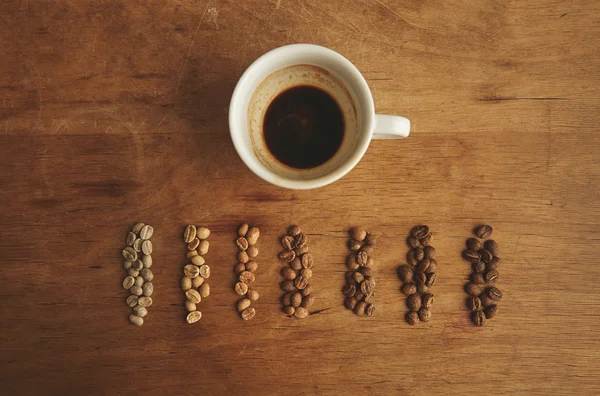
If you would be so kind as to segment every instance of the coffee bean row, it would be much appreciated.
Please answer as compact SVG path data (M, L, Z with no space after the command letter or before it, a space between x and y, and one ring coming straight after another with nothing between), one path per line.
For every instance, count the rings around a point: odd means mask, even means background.
M184 266L184 275L181 280L181 287L184 292L186 297L185 306L187 313L186 319L187 323L192 324L197 322L202 318L202 313L197 309L197 305L204 299L210 295L210 287L207 280L210 276L211 272L210 267L206 262L204 256L208 253L210 245L207 239L210 234L210 230L205 227L188 225L184 232L183 239L187 246L186 258L191 261Z
M374 235L361 228L354 227L349 230L348 248L351 252L347 258L346 264L349 270L345 276L346 284L342 290L345 297L343 306L352 311L358 316L373 316L375 312L374 302L376 281L373 275L374 257L374 247L376 243L376 239Z
M312 277L313 259L312 255L308 252L307 238L298 225L293 225L288 228L288 234L281 238L281 243L284 249L278 255L279 259L287 265L281 270L281 274L284 280L281 284L281 288L285 293L282 297L283 312L289 316L299 319L306 318L309 314L308 310L314 303L315 299L312 294L312 287L309 282Z
M256 314L255 308L251 307L252 303L258 300L260 294L254 289L248 286L255 282L255 272L260 268L256 260L259 251L256 245L260 236L260 230L256 227L251 227L245 223L239 226L238 231L238 238L234 241L239 250L237 254L238 263L234 267L235 275L239 278L234 287L235 292L242 298L237 302L237 309L243 320L251 320Z
M501 300L502 296L501 290L494 286L499 278L498 268L500 264L499 251L499 247L496 241L489 239L493 232L493 228L488 225L480 225L475 230L475 235L481 239L487 239L483 244L478 238L470 238L466 240L467 249L463 252L463 256L467 261L471 263L472 271L470 278L470 282L465 285L465 290L468 295L466 302L467 307L472 311L471 319L476 326L482 326L486 319L491 319L496 316L498 309L497 302Z
M153 274L150 268L153 263L151 254L154 249L150 240L153 234L154 230L152 226L142 223L136 223L128 234L126 240L127 246L123 249L122 254L125 259L123 266L128 273L121 285L131 293L126 300L126 304L133 309L133 313L129 317L129 321L135 325L140 326L144 323L144 318L148 314L147 307L152 305L152 296L154 289L152 282L153 278Z

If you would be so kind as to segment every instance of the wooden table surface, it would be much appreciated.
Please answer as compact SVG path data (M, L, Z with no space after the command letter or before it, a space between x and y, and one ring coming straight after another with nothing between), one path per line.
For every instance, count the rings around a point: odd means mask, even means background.
M588 0L435 0L119 1L6 1L0 3L0 314L1 394L384 394L600 394L600 287L600 200L600 3ZM397 141L374 141L359 166L336 184L313 191L287 191L262 182L243 165L230 142L227 120L228 101L238 77L253 60L274 47L299 41L334 48L357 65L372 88L377 112L402 114L412 120L411 137ZM504 293L499 316L479 329L469 323L463 288L471 268L459 255L474 225L492 223L502 254L500 287ZM432 322L412 327L403 322L406 308L395 271L408 251L404 239L412 226L423 223L432 227L440 265ZM280 312L278 238L292 222L303 226L315 259L313 314L303 321L290 319ZM129 324L120 253L128 229L138 220L154 225L155 301L142 328ZM370 318L358 318L342 307L346 228L361 225L378 234L376 314ZM204 316L196 326L184 323L183 295L178 285L184 262L183 228L188 222L211 227L212 294L201 306ZM236 295L232 292L235 227L244 220L261 227L257 317L243 322L235 312Z

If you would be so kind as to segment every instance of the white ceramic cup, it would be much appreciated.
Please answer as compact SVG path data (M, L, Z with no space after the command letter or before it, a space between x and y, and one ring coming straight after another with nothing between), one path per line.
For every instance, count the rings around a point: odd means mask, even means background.
M277 186L293 189L309 189L324 186L338 180L356 166L365 153L372 139L394 139L408 137L410 129L410 121L404 117L375 114L372 94L362 74L349 60L334 51L324 47L307 44L294 44L277 48L263 55L250 65L237 83L231 99L229 111L229 124L232 141L241 159L256 175ZM333 96L343 113L345 129L343 141L335 155L319 166L308 169L297 169L287 166L276 159L268 150L262 132L262 123L264 115L271 101L283 91L298 85L311 85L322 89Z

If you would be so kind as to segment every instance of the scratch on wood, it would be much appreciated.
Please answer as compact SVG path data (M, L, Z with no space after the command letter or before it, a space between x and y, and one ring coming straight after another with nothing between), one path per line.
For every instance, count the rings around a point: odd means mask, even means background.
M407 24L416 28L423 29L425 29L408 21L402 16L397 12L392 9L386 4L379 0L373 0L377 3L386 9L391 13L401 20Z
M493 96L490 96L486 97L478 98L479 101L510 101L523 100L552 101L556 101L569 100L568 98L556 97L545 97L547 98L542 97L538 98L534 97L503 97Z
M178 91L179 87L181 83L182 76L186 66L191 53L192 48L196 38L196 36L198 32L204 18L208 10L210 3L210 1L209 1L199 21L195 31L192 37L185 60L180 72L178 82L176 89L176 94Z

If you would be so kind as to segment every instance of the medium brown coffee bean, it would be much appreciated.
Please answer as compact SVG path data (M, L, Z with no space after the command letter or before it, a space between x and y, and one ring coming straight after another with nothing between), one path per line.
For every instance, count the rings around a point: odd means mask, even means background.
M352 310L353 310L357 303L358 302L356 298L352 297L347 297L344 301L344 305L347 309Z
M417 285L424 284L425 284L427 280L427 276L424 272L417 271L414 275L414 280Z
M239 312L241 312L250 307L251 303L251 302L248 298L244 298L240 300L239 300L237 304L237 308Z
M475 231L475 233L478 237L482 239L486 239L490 237L491 236L493 232L493 228L491 226L487 225L482 225L478 227L477 227Z
M353 280L357 283L359 284L364 280L364 276L360 272L356 271L358 272L354 272L353 276Z
M185 292L185 294L187 299L195 304L197 304L201 302L201 297L199 293L195 290L194 289L190 289Z
M356 294L354 296L358 301L362 301L364 297L364 294L358 290Z
M481 294L479 297L481 301L482 306L485 307L492 305L496 302L493 300L484 293L485 294Z
M418 322L419 324L419 317L417 312L415 311L409 311L406 316L406 320L409 325L416 325Z
M210 230L208 228L204 227L197 227L196 237L201 240L207 239L208 238L210 234Z
M315 300L314 296L310 295L303 297L301 305L301 307L306 308L308 308L313 305Z
M281 271L281 274L284 279L289 280L294 280L297 276L297 272L292 269L288 267L284 267Z
M417 291L417 287L414 283L410 282L409 283L405 283L401 288L402 293L408 296L415 294Z
M497 242L493 240L489 239L491 240L487 240L484 244L485 249L489 251L492 255L496 257L499 256L499 247Z
M371 276L373 275L373 271L372 268L366 267L360 267L358 271L364 276L367 277L367 276Z
M196 227L193 225L188 225L185 230L183 238L185 243L190 243L196 236Z
M375 235L371 233L367 233L365 239L364 238L364 243L368 246L375 246L377 243L377 239Z
M358 301L353 310L355 314L359 316L364 316L366 307L367 307L367 303L363 301Z
M416 266L415 268L417 271L426 272L428 269L430 265L431 261L429 258L423 258Z
M368 303L372 303L374 300L375 296L375 292L371 292L363 297L363 300Z
M210 287L208 283L206 282L202 284L198 290L198 291L202 298L205 298L209 296L210 294Z
M295 237L301 233L301 230L299 226L295 225L291 225L288 229L288 234L293 237Z
M292 292L296 290L293 281L289 280L287 280L283 282L282 281L281 286L282 290L289 292Z
M481 257L479 252L476 251L466 250L463 253L463 257L468 261L472 263L475 263L481 261Z
M313 267L313 258L311 254L310 253L306 253L301 256L301 263L304 268L309 269Z
M298 276L293 282L294 282L294 286L298 289L302 290L303 289L308 285L308 280L302 276Z
M301 270L303 268L299 257L297 257L289 263L289 266L292 270L297 271Z
M348 269L352 270L356 270L360 268L360 266L357 261L357 258L355 254L350 254L347 258L346 262Z
M497 315L498 309L498 305L494 304L487 307L484 312L487 319L491 319Z
M422 306L428 309L430 309L432 306L435 300L435 299L434 295L430 293L427 293L422 296Z
M375 285L372 281L368 280L364 280L360 285L361 292L366 295L370 293L374 290L375 286Z
M300 248L306 245L307 241L307 238L305 234L303 233L299 233L295 238L295 246L296 248Z
M312 287L309 283L304 289L300 290L300 292L302 295L304 297L312 294Z
M407 244L413 249L422 247L422 246L417 238L413 236L409 236L407 239Z
M140 271L140 275L147 281L152 281L153 279L153 274L151 270L146 268L145 268Z
M249 227L249 225L245 223L244 223L240 225L238 229L238 236L243 237L245 237L248 231Z
M255 279L255 275L251 272L247 271L242 271L244 272L241 272L238 278L240 282L248 284L250 284L254 283Z
M248 242L245 237L238 237L235 242L235 243L239 250L243 251L247 250L249 246Z
M497 288L492 286L493 287L488 288L487 291L487 296L491 299L495 301L499 301L502 299L502 295L501 291Z
M359 251L360 252L364 252L370 257L372 256L374 252L374 248L371 246L369 246L365 245L364 247L363 245Z
M304 254L308 253L309 249L307 245L305 245L301 247L296 247L294 250L296 257L300 257Z
M414 237L420 239L425 238L429 233L430 232L428 226L424 225L420 225L413 228L411 232Z
M420 243L423 247L428 246L430 246L432 238L432 235L430 234L425 237L420 239L419 241Z
M481 259L484 263L488 263L492 260L493 256L490 252L484 249L481 249L479 252Z
M199 276L197 277L192 279L192 286L193 288L197 288L201 286L205 281L205 280L203 277Z
M286 235L281 239L281 243L283 247L287 250L293 250L295 246L295 242L294 237L290 236L291 235Z
M428 273L434 273L437 271L438 263L435 259L431 258L433 259L429 259L429 266L425 272Z
M241 282L237 282L235 286L235 293L241 296L246 294L248 290L248 285L245 283Z
M126 289L130 289L135 283L135 278L131 276L127 276L123 281L122 286Z
M144 296L145 297L140 297L138 300L138 305L142 307L149 307L151 306L153 302L152 297Z
M147 240L151 238L153 234L154 231L153 227L149 225L146 225L140 230L139 235L142 240Z
M237 263L234 267L234 272L238 277L240 273L246 270L246 265L243 263Z
M358 241L362 241L366 238L367 232L363 229L356 227L354 227L349 230L349 235L354 239Z
M255 246L249 246L247 250L246 251L250 259L256 258L257 257L259 253L259 249Z
M133 295L129 295L126 300L126 304L130 307L133 307L137 305L138 301L138 296Z
M306 318L309 314L308 310L306 308L300 307L296 307L298 308L295 308L294 316L299 319L301 319Z
M309 280L312 278L312 270L309 268L304 268L300 271L300 275Z
M199 274L199 267L193 264L189 264L184 267L184 273L186 277L192 279L198 276ZM191 285L191 280L190 283Z
M137 238L137 236L135 233L131 232L129 232L127 236L126 241L127 246L132 246L134 242Z
M185 307L187 312L192 312L197 310L197 305L188 300L186 300L185 303Z
M192 324L197 322L201 319L202 315L203 314L199 311L191 311L193 312L189 312L186 317L186 320L188 324Z
M490 270L492 271L488 271L485 275L485 282L489 284L494 284L499 278L499 272L496 270Z
M357 253L357 261L360 266L364 266L367 265L367 264L369 257L367 253L363 251Z
M242 263L246 263L249 261L249 257L246 251L239 251L237 255L237 257L238 261Z
M142 318L146 316L148 312L146 308L138 306L135 306L133 309L135 315Z
M200 241L198 237L197 237L192 240L192 241L188 243L187 248L187 249L191 251L192 250L196 250L196 249L199 245Z
M482 291L480 286L474 283L469 283L465 285L465 289L466 293L472 296L478 296L480 295Z
M259 266L257 262L255 261L249 261L249 262L245 264L246 268L246 270L251 272L255 272L258 270Z
M248 299L253 302L258 300L259 298L259 293L254 289L248 289L247 296Z
M431 316L431 311L428 309L424 307L422 307L418 312L419 318L421 322L427 322L430 320Z
M294 292L290 297L290 305L296 308L300 306L302 302L302 297L300 293L298 292Z
M355 271L348 271L345 273L345 277L346 283L355 283L354 279L354 275Z
M294 251L292 250L285 250L279 253L279 259L285 262L292 262L296 257L296 255Z
M415 255L414 250L410 250L407 254L406 259L407 257L407 263L412 266L414 267L415 266L418 264L418 260L415 257Z
M144 322L143 318L133 314L129 316L129 318L130 322L137 326L142 326Z
M295 308L291 306L284 306L283 308L283 312L288 315L293 316L295 312Z
M479 326L483 326L485 320L485 316L483 312L483 311L480 310L478 311L473 312L472 316L472 320L475 325L481 327Z
M257 227L253 227L248 230L248 231L246 235L246 238L250 246L251 245L255 245L259 239L260 233L259 229Z
M143 295L148 297L152 296L153 292L153 284L150 282L146 282L142 287Z
M348 239L348 248L352 251L359 251L362 246L362 243L359 241L354 239L350 239L349 241Z
M125 259L125 260L133 262L137 260L138 258L137 252L131 247L130 248L129 246L124 249L123 248L122 254Z
M145 224L140 222L140 223L135 224L132 228L132 232L138 234L145 225Z
M435 257L436 250L434 247L430 246L425 246L423 249L425 258L429 258L430 259Z
M431 273L427 275L427 279L425 283L425 285L429 287L433 287L437 278L437 276L435 273Z
M470 277L472 283L478 284L480 285L486 283L485 278L483 273L472 273Z
M183 276L181 280L181 287L183 291L186 291L192 288L192 280L186 276Z
M472 263L472 266L473 272L478 273L482 273L484 272L486 268L486 264L482 262L478 262L476 263Z
M210 244L207 240L201 240L197 248L199 255L204 255L208 253Z
M406 301L407 305L410 310L417 311L421 308L422 304L421 296L415 293L409 296Z
M283 305L286 306L291 306L291 295L295 292L289 292L285 294L284 294L281 299Z
M250 320L254 317L256 313L255 308L251 307L246 309L241 313L241 317L245 320Z
M481 243L478 239L474 238L468 238L466 242L467 250L478 251L482 248L482 244Z
M375 311L375 307L373 304L369 303L368 303L365 309L365 314L370 317L374 315Z
M482 305L481 301L479 297L471 296L467 298L467 305L470 310L474 312L482 309Z
M490 262L486 264L486 268L488 271L495 270L499 267L500 263L501 260L497 257L494 257Z
M403 265L398 268L398 275L400 279L403 283L412 282L413 278L414 272L413 268L407 265Z
M414 249L413 250L415 259L418 261L420 261L424 259L425 258L424 251L422 248L416 248Z

